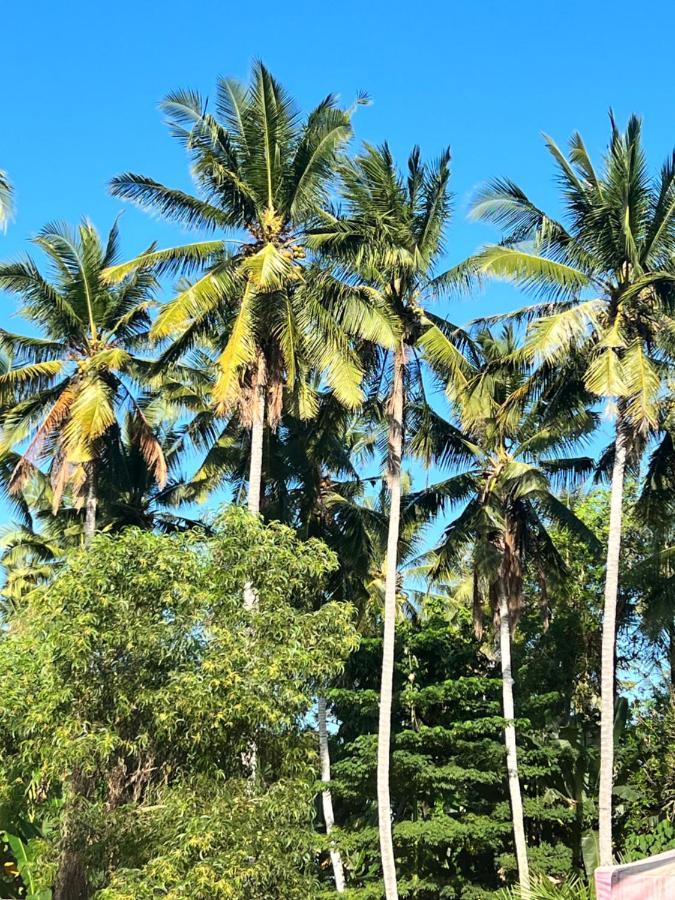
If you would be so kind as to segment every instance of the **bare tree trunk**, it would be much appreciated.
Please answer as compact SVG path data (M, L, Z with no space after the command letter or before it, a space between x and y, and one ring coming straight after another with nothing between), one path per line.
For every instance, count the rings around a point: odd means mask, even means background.
M64 806L62 832L60 843L61 852L53 889L53 900L88 900L90 893L86 869L79 850L82 839L81 828L78 827L80 816L78 800L81 796L84 788L79 772L75 771L67 783L66 797Z
M251 449L249 473L249 482L247 506L250 513L257 515L260 511L262 480L262 469L264 438L266 377L264 356L259 352L256 371L254 375L252 389L251 428ZM258 766L258 753L256 740L252 739L249 743L247 750L242 754L242 761L252 781L256 781ZM258 602L257 594L251 582L247 581L244 586L244 608L249 611L255 610Z
M611 865L613 857L612 840L612 802L614 755L615 662L616 618L622 523L622 511L626 457L626 434L621 407L617 416L615 446L615 455L612 475L609 528L607 555L602 642L601 683L601 725L600 748L599 811L599 865L604 866Z
M500 651L502 675L504 728L504 736L507 759L507 772L512 814L514 841L522 898L530 897L530 879L522 800L518 769L512 671L510 617L508 599L504 590L500 588L499 608L500 616Z
M249 473L248 499L247 504L249 512L256 515L260 513L260 507L262 483L262 471L265 413L265 365L263 355L259 354L256 373L254 377L252 391L251 428L251 447ZM251 583L247 582L244 588L244 607L248 610L255 609L257 598Z
M97 491L97 472L96 463L92 461L88 464L87 487L87 493L85 509L85 521L84 536L85 546L89 546L95 535L98 502Z
M403 445L403 422L405 351L402 345L395 352L392 392L390 400L389 449L388 470L390 497L386 567L383 652L382 663L378 737L377 774L377 786L379 833L384 886L387 900L397 900L398 894L392 831L392 818L389 779L395 636L397 580L397 556L399 535L401 496L401 464Z
M324 697L318 697L318 721L320 756L321 772L321 780L326 784L330 783L331 778L330 757L328 741L326 714L326 701ZM342 894L345 890L345 880L343 863L339 849L331 844L330 855L334 876L336 891ZM330 836L334 826L334 813L330 789L326 788L322 793L322 803L327 835Z
M252 392L251 427L251 450L249 474L248 503L248 509L251 513L258 514L260 510L264 432L265 408L265 366L262 354L260 354L253 383Z
M86 874L82 861L76 850L67 849L63 851L53 890L53 900L89 900L89 891Z

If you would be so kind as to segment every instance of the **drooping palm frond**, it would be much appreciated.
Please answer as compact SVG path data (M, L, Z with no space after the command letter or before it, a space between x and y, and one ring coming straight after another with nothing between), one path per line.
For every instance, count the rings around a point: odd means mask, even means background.
M0 286L23 299L22 314L39 327L42 336L28 337L3 331L0 337L3 349L11 355L11 363L0 376L4 447L17 453L16 465L7 481L10 491L19 492L41 463L49 464L55 488L53 502L58 505L67 485L82 487L92 464L97 466L106 436L119 422L124 406L133 398L125 381L141 384L148 370L134 353L141 334L150 326L149 312L156 283L145 268L139 268L111 286L103 278L103 270L115 263L119 234L115 223L104 244L91 223L85 220L76 230L58 223L45 227L33 241L50 262L50 272L44 276L33 259L0 265ZM146 447L154 459L158 481L164 480L164 467L148 433Z

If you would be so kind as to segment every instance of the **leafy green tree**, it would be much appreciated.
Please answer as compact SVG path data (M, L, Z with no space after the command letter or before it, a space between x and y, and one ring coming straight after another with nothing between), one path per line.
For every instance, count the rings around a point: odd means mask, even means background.
M423 393L418 354L423 353L434 363L442 362L447 368L464 369L464 360L454 343L456 329L422 307L429 297L461 282L464 274L458 269L438 275L435 271L444 248L444 238L450 214L449 176L449 151L445 150L436 163L423 164L418 147L409 156L407 179L397 169L389 147L366 147L361 156L344 164L341 171L344 210L325 219L312 236L312 246L335 258L375 294L396 325L393 352L378 350L369 362L377 386L385 385L388 426L387 478L390 492L385 604L378 776L378 797L384 883L388 900L398 897L392 837L388 777L390 750L390 726L397 587L397 548L399 540L401 497L401 467L408 402ZM389 343L377 334L372 335L383 345Z
M234 509L221 519L214 536L193 532L165 537L129 528L117 537L98 535L87 553L76 553L49 588L35 593L9 625L0 647L0 671L11 680L0 701L4 801L20 797L28 817L43 823L41 837L28 843L37 856L33 873L42 889L53 885L55 899L95 895L106 900L153 896L160 888L167 897L232 898L247 896L302 898L314 895L313 847L310 817L316 759L315 743L307 729L307 714L314 696L338 671L356 639L349 606L328 602L315 612L316 599L336 561L319 541L300 542L289 528L252 520L245 511ZM258 752L258 782L246 779L242 755L254 739ZM240 591L250 580L259 598L255 610L242 608Z
M208 112L206 102L194 91L175 91L162 103L174 133L188 149L200 197L166 187L147 177L127 173L113 179L111 192L182 225L227 235L182 246L151 251L110 270L107 276L115 281L142 267L151 267L157 274L180 273L198 278L184 285L175 298L163 307L151 331L157 340L171 340L161 362L177 359L200 343L215 355L216 375L211 393L216 410L224 415L238 407L240 420L251 433L248 506L253 513L259 511L264 427L276 428L281 415L284 391L296 391L302 416L311 416L317 407L309 376L317 369L342 403L352 408L362 400L360 366L342 324L373 329L364 299L312 271L306 260L306 229L325 204L340 151L351 135L350 111L337 108L334 96L328 96L302 120L294 102L261 62L254 65L249 87L227 78L217 83L216 116Z
M99 470L106 440L124 412L130 410L135 420L141 450L159 485L166 480L166 464L158 441L134 395L134 386L149 380L149 363L135 354L139 336L148 328L155 279L146 269L140 268L113 288L102 280L102 271L117 261L118 229L114 224L104 245L92 224L85 221L75 231L58 224L47 225L34 240L52 265L51 278L44 276L32 258L0 265L0 287L22 298L21 314L39 330L41 337L23 336L0 329L0 347L11 357L11 367L0 376L2 403L2 448L5 453L19 448L20 458L9 481L9 491L19 492L40 461L48 460L55 508L59 506L65 487L70 486L77 501L86 505L85 538L90 541L95 531Z
M477 335L473 349L480 357L472 374L451 390L470 463L464 470L413 498L413 504L429 507L463 504L460 514L447 526L437 552L436 571L452 575L469 559L472 594L478 629L482 629L482 606L487 605L494 620L499 623L499 648L502 671L504 730L516 852L521 886L528 891L529 871L517 756L510 638L521 613L526 568L533 567L543 584L565 573L565 564L548 531L551 521L594 543L598 543L590 531L555 495L555 480L569 483L588 476L593 469L593 459L569 457L567 452L590 434L595 426L595 417L586 409L586 393L576 385L571 368L554 376L535 373L517 358L513 331L507 328L498 336L486 330Z
M613 496L607 554L604 623L602 705L602 759L599 802L601 863L612 863L612 798L615 635L623 492L626 463L631 453L638 455L647 435L658 425L664 366L673 349L673 310L675 298L675 154L668 158L655 180L649 177L639 119L632 116L623 134L611 116L611 139L601 172L594 167L580 134L573 134L567 157L549 137L546 144L556 163L567 219L564 224L542 212L515 183L503 178L492 182L479 194L473 214L505 228L502 244L486 248L478 257L478 265L484 271L547 295L547 301L524 314L540 318L530 328L528 351L553 364L573 354L584 361L588 390L613 402L616 410L616 436L611 460Z

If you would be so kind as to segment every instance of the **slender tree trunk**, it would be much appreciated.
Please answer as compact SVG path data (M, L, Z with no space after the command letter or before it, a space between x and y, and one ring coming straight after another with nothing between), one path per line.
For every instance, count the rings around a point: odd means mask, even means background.
M253 380L251 403L251 447L247 506L250 513L257 515L260 511L265 414L266 374L264 356L260 352ZM257 780L258 764L258 752L256 739L250 739L247 750L241 755L243 764L253 782ZM244 608L249 611L255 610L258 602L257 594L251 582L247 581L244 586Z
M61 841L61 852L53 889L53 900L89 900L90 892L86 869L80 853L82 830L79 826L80 813L78 800L82 795L84 789L79 771L75 771L70 779L64 808Z
M626 433L621 408L617 416L614 462L612 476L606 575L604 598L601 675L601 725L600 748L599 811L599 865L604 866L612 865L612 800L614 756L615 656L617 598L622 525L622 509L626 460Z
M324 697L318 697L318 721L320 756L321 772L321 780L326 784L330 783L331 777L330 756L328 742L326 714L326 701ZM334 876L336 891L342 894L345 890L345 882L344 869L340 851L331 844L330 855ZM322 793L322 803L327 835L330 836L334 826L334 815L331 791L327 787Z
M89 545L95 536L96 528L98 499L97 492L97 471L95 462L91 461L88 466L87 485L87 493L85 509L85 521L84 536L85 546Z
M247 506L250 513L257 515L260 511L260 507L262 484L262 471L264 436L265 410L265 363L263 355L259 354L257 366L252 385L251 432L251 446L249 472L249 482ZM247 582L244 588L244 605L246 609L251 610L256 606L257 599L251 583Z
M668 629L669 653L670 683L671 692L675 691L675 622L672 621Z
M397 900L398 894L392 831L392 820L389 779L395 636L397 580L397 555L399 535L401 494L401 464L403 445L403 422L405 351L403 345L395 352L392 392L390 400L389 449L388 471L390 495L390 508L388 530L384 615L384 631L378 737L377 776L377 787L379 831L384 887L387 900Z
M507 772L512 814L514 839L519 878L522 896L527 899L530 895L530 879L522 800L518 769L512 670L510 616L508 600L505 590L500 587L500 651L502 675L504 728L504 736L507 759Z
M251 431L251 450L249 474L248 503L248 510L256 515L260 510L260 506L262 482L262 468L264 435L265 385L256 384L254 388Z

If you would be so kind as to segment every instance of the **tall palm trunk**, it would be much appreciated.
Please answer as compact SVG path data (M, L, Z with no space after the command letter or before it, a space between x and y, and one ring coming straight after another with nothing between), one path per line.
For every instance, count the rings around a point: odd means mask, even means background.
M72 833L77 832L76 821L76 813L71 809L66 808L61 839L62 850L53 890L53 900L89 900L89 890L86 870ZM97 466L93 461L88 464L87 481L87 492L85 504L85 515L84 538L85 546L89 546L95 536L98 500L97 491ZM76 798L81 789L79 772L74 772L70 778L70 786ZM75 804L75 800L71 799L69 804Z
M521 791L518 768L513 689L513 682L511 655L511 633L509 604L505 589L500 585L499 609L500 617L500 650L502 677L504 728L504 737L507 759L507 773L512 815L514 841L522 897L526 898L530 897L530 880Z
M627 449L626 429L621 408L619 408L616 427L615 452L612 476L603 622L601 676L601 725L600 748L599 811L599 862L601 866L612 865L612 800L614 756L615 656L616 628L616 615L622 524L622 510Z
M253 379L251 403L251 450L249 474L248 501L248 509L251 513L258 514L260 510L260 506L262 482L262 469L264 434L265 406L265 363L263 355L259 354L256 371Z
M405 351L402 345L395 353L392 391L390 401L389 448L388 471L390 498L386 568L384 615L384 631L380 698L377 765L377 786L379 833L384 886L387 900L397 900L398 894L392 831L392 822L389 777L395 638L397 580L397 557L399 534L401 495L401 465L403 445L403 422Z
M256 515L260 513L260 507L262 484L262 467L264 436L266 380L265 360L263 354L259 353L252 384L251 407L251 448L247 505L249 512ZM256 739L251 739L246 750L242 755L242 762L252 781L256 781L258 769L258 752ZM258 602L257 594L251 582L247 581L244 586L244 608L249 611L255 610Z
M326 714L326 701L324 697L318 697L318 721L321 775L322 782L329 784L331 779L330 756L328 742ZM345 882L344 869L340 851L331 843L330 855L334 876L336 891L342 894L345 890ZM322 793L322 803L327 835L330 836L334 826L334 814L330 789L326 788Z
M88 546L95 536L96 528L98 499L97 488L97 471L95 461L88 464L87 487L87 492L85 508L85 518L84 537L85 545Z

